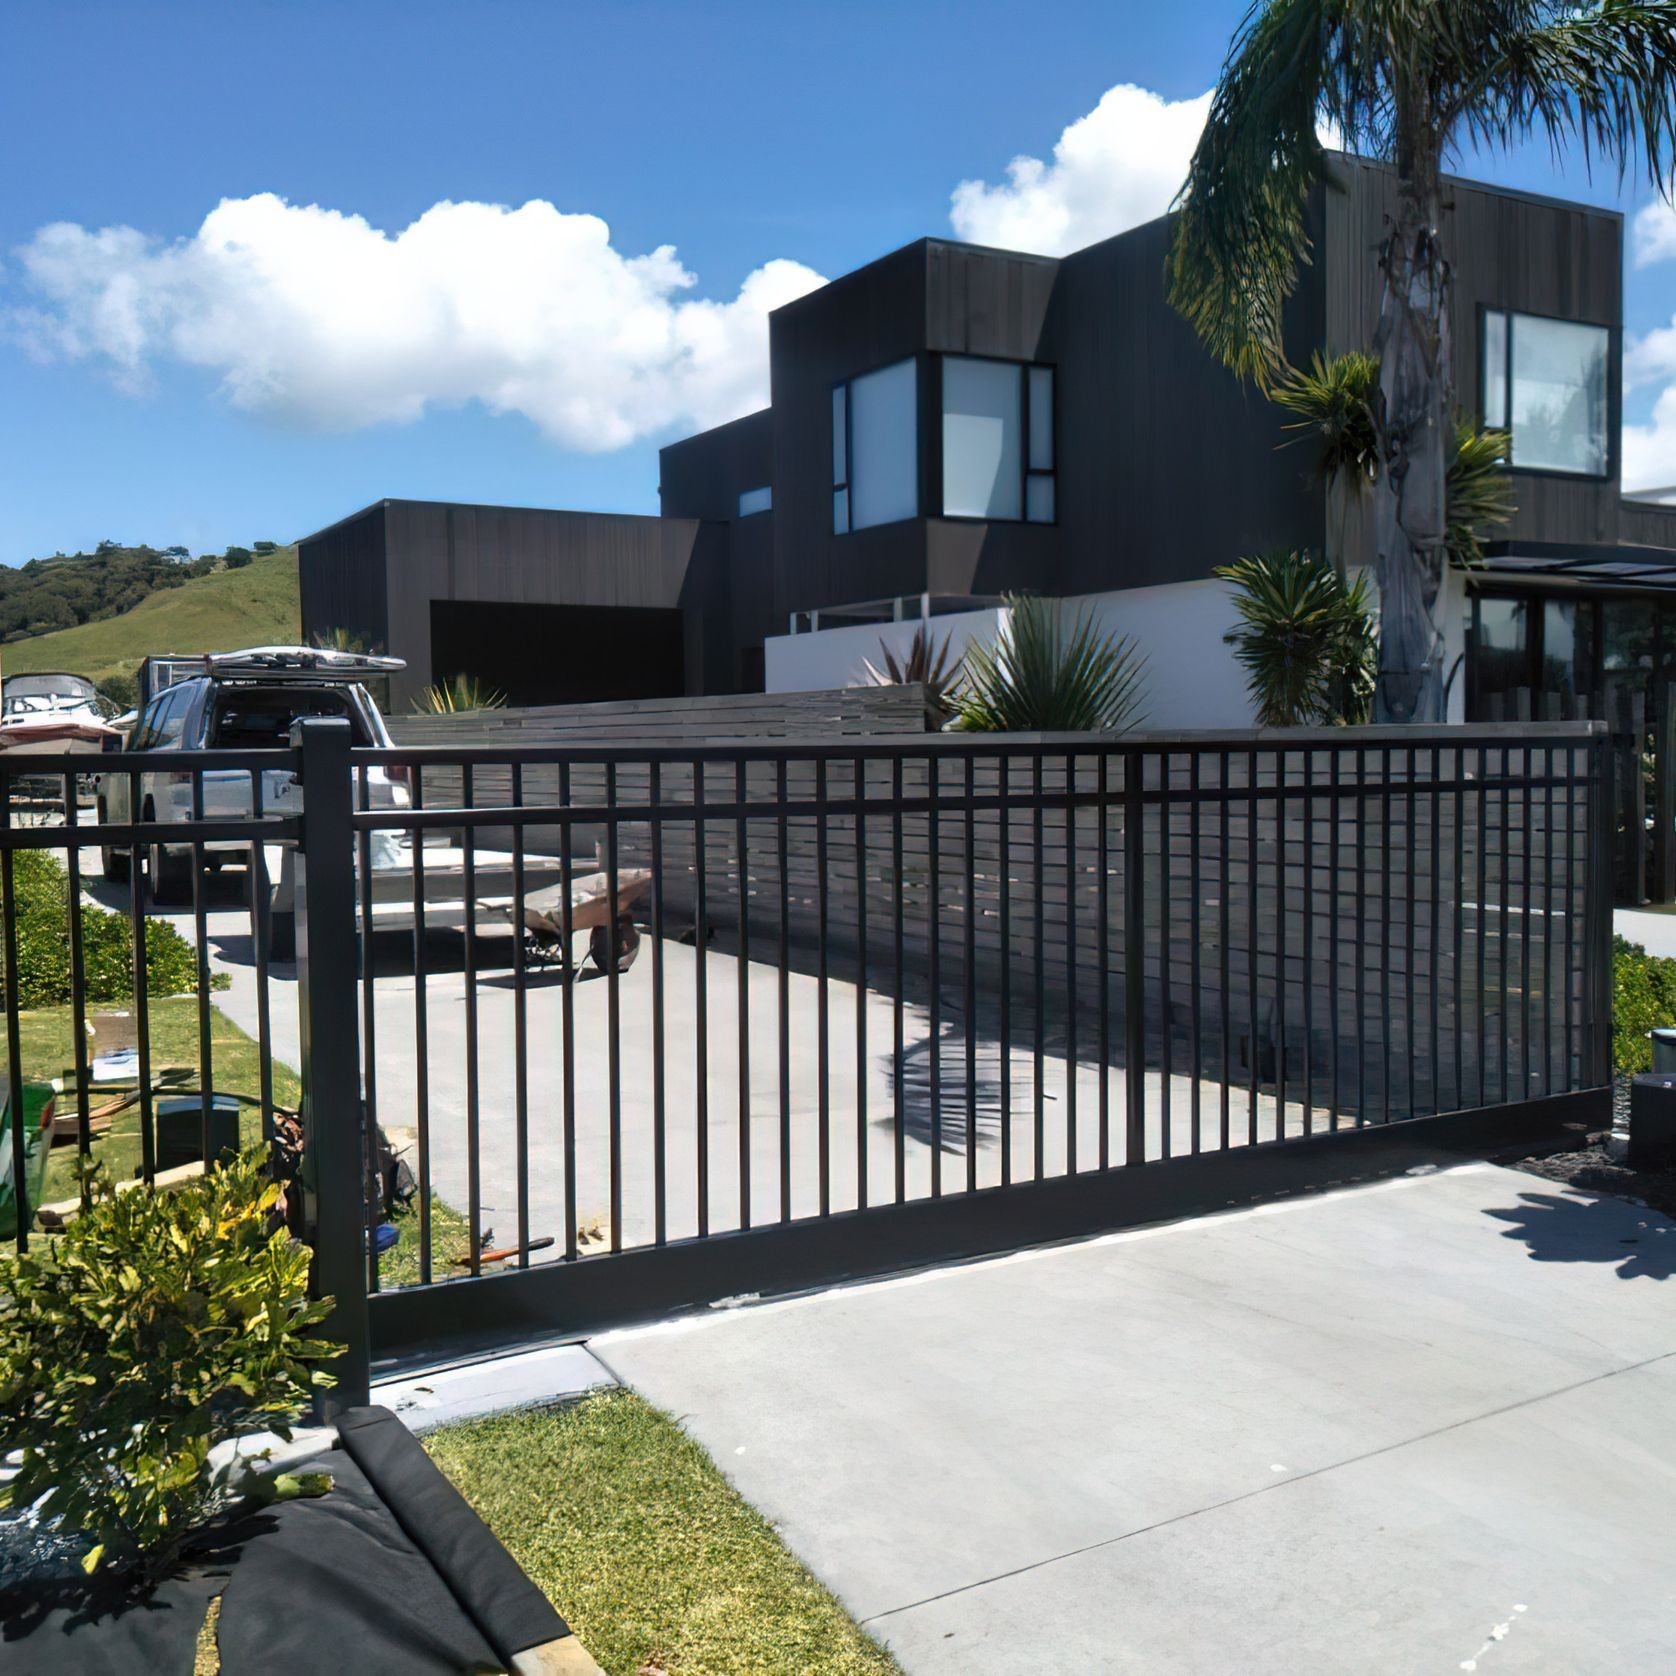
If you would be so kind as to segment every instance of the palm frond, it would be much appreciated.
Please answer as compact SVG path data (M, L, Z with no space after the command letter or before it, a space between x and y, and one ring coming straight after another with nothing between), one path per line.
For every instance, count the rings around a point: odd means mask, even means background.
M1246 671L1260 726L1291 726L1318 723L1354 724L1367 720L1375 684L1377 644L1366 576L1346 582L1330 564L1310 552L1279 550L1243 558L1213 573L1234 585L1234 604L1243 625L1225 636Z
M1584 7L1521 0L1481 1L1484 10L1500 15L1485 35L1452 102L1447 120L1458 120L1477 144L1500 147L1542 133L1557 156L1568 139L1577 139L1590 166L1597 155L1616 164L1620 179L1634 162L1668 199L1676 153L1676 0L1601 0Z
M1514 510L1511 483L1507 473L1510 439L1506 431L1480 430L1465 414L1457 416L1454 449L1448 466L1446 547L1453 562L1469 567L1483 562L1483 531L1510 523Z
M1299 416L1284 427L1294 434L1288 444L1315 443L1319 473L1328 481L1341 480L1366 487L1377 477L1380 457L1374 405L1378 390L1379 358L1352 351L1328 359L1317 350L1307 368L1289 370L1270 393L1274 403Z
M472 675L459 673L444 681L427 687L412 699L415 713L443 715L479 710L504 708L508 702L505 694Z
M1084 612L1067 624L1061 601L1037 596L1008 596L1006 632L993 644L973 644L966 651L966 678L958 694L955 727L966 731L1003 732L1034 731L1121 732L1138 725L1146 662L1134 639L1101 632L1091 614Z

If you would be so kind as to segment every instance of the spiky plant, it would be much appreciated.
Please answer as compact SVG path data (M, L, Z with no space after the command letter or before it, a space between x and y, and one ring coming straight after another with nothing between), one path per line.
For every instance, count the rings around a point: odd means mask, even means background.
M505 707L508 701L505 694L472 675L459 673L442 682L427 687L411 700L417 713L442 715Z
M1385 290L1372 349L1381 362L1375 518L1381 609L1379 709L1389 720L1437 720L1444 716L1443 641L1437 618L1448 534L1447 482L1454 402L1449 355L1449 267L1443 247L1444 163L1465 146L1489 152L1541 135L1557 156L1569 141L1625 170L1635 163L1669 200L1676 147L1676 0L1258 0L1246 13L1222 72L1183 190L1168 278L1171 300L1226 365L1270 388L1284 375L1283 310L1310 251L1307 202L1326 171L1323 122L1353 151L1390 163L1396 175L1397 202L1380 255Z
M1090 613L1080 613L1068 623L1060 600L1033 596L1006 596L1006 625L995 643L969 645L965 659L966 677L956 696L958 709L954 727L968 731L1001 732L1033 731L1122 732L1138 725L1146 662L1134 639L1101 632Z
M336 626L315 632L310 643L314 648L347 653L371 654L376 650L367 637L342 626Z
M961 675L963 659L953 654L950 636L945 635L940 644L934 643L923 621L917 629L904 658L899 659L889 644L881 640L882 669L869 660L863 662L870 684L877 686L920 684L923 688L927 726L933 730L941 730L955 715L957 707L953 694Z
M1296 434L1289 441L1317 447L1319 470L1327 483L1353 495L1369 490L1378 478L1378 429L1375 412L1379 398L1379 360L1371 355L1351 351L1329 359L1316 352L1308 369L1291 369L1273 389L1272 400L1297 417L1285 427ZM1510 441L1507 432L1479 429L1465 414L1457 414L1447 470L1447 554L1456 563L1467 567L1483 560L1483 532L1511 521L1514 509L1506 468Z
M1372 699L1377 645L1365 572L1347 581L1329 562L1309 552L1280 550L1243 558L1214 572L1234 585L1234 602L1243 625L1224 637L1245 669L1260 725L1357 724L1366 720Z

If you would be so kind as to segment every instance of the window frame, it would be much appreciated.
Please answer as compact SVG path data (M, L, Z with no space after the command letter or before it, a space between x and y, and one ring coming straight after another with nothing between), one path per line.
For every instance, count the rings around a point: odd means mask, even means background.
M1505 430L1510 438L1509 459L1502 469L1515 476L1599 484L1613 482L1619 476L1620 420L1619 350L1620 328L1600 321L1482 302L1477 308L1477 418L1482 428ZM1514 338L1513 323L1516 318L1589 328L1607 334L1605 445L1603 468L1599 473L1516 464L1511 458L1512 410L1516 372L1513 356ZM1489 332L1486 318L1493 313L1502 317L1506 395L1506 423L1492 427L1487 417Z
M844 421L844 474L841 481L833 472L828 513L830 537L836 539L873 529L884 528L925 518L926 492L923 435L925 424L925 354L911 350L860 369L828 383L829 467L831 463L832 408L838 392L843 391ZM914 492L915 510L903 517L856 527L853 520L854 458L853 383L904 364L914 368L914 396L912 406L915 431ZM835 499L841 492L845 498L845 526L841 531L835 527Z
M1058 363L945 350L935 355L936 373L933 409L936 426L936 438L933 500L940 510L934 515L944 522L963 524L990 524L1048 529L1058 526L1059 502L1057 489L1060 425L1060 384ZM944 364L951 359L986 362L1013 367L1019 372L1020 458L1020 515L1015 519L946 511L943 427L944 416ZM1052 377L1052 393L1049 408L1051 467L1044 469L1031 466L1031 429L1032 399L1030 374L1033 369L1046 370ZM1052 482L1053 516L1049 519L1033 519L1028 516L1030 479L1045 478Z

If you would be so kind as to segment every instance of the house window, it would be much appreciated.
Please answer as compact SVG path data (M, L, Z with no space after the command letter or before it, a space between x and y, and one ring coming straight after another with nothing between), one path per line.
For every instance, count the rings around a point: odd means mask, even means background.
M945 516L1050 523L1054 520L1053 369L963 356L945 356L942 361L943 512Z
M738 517L743 518L770 511L772 507L772 491L770 486L763 486L741 492L738 498Z
M834 386L832 395L833 530L837 535L918 515L917 367L911 358Z
M1485 425L1511 433L1510 462L1515 468L1590 476L1605 476L1608 468L1608 375L1611 335L1606 327L1493 310L1484 314L1483 373Z

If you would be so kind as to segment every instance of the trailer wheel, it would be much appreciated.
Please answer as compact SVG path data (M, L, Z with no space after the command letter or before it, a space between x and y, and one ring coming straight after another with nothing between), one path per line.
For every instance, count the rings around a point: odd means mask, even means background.
M615 957L616 969L619 974L627 972L636 959L641 940L639 930L628 913L619 914L615 929ZM612 957L612 939L606 926L595 926L590 934L590 955L597 969L603 972L608 971Z

